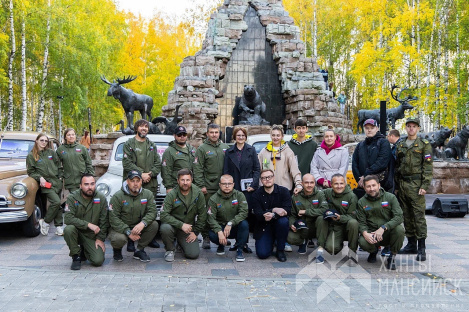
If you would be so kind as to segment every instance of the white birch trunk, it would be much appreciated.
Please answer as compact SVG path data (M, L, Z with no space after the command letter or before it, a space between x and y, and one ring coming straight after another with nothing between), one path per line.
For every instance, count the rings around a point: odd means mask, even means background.
M428 110L430 95L430 88L431 66L432 60L433 46L434 36L436 25L436 21L438 14L438 3L437 1L436 6L434 19L433 21L431 37L430 43L429 52L427 55L427 70L426 91L426 95L424 104L425 110ZM435 118L435 112L433 113L432 114L433 118L434 119L429 122L427 132L430 128L430 122L432 122L435 124L434 116Z
M6 130L11 132L13 129L13 67L14 59L16 52L16 45L15 38L14 25L13 0L10 0L9 8L10 10L10 30L11 50L9 60L8 79L9 77L8 95L9 93L8 102L8 110Z
M445 1L446 5L443 12L444 24L444 65L443 76L444 74L444 92L445 94L443 100L444 111L443 116L443 125L445 121L446 122L448 102L449 80L449 56L448 43L449 45L448 38L448 16L450 8L449 9L450 3Z
M43 70L40 95L37 119L37 131L42 133L43 129L44 118L45 100L45 91L47 82L48 68L49 43L50 37L50 11L47 18L46 38L45 43L44 55L43 66ZM49 0L48 5L49 11L51 5L50 0Z
M23 15L22 28L21 53L21 61L22 83L22 109L21 128L20 126L21 131L26 131L27 111L27 92L26 69L26 49L25 34L26 30L25 23L25 19Z
M313 47L313 55L316 60L317 60L318 53L317 48L317 0L314 0L313 22L313 31L312 35Z
M48 122L51 135L55 137L56 137L55 121L55 117L54 104L52 98L49 99L50 118L49 122Z

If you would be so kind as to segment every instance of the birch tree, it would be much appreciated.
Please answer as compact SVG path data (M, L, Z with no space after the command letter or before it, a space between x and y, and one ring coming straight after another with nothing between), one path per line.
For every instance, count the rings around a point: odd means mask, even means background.
M50 35L51 25L50 27L51 19L51 14L50 12L51 4L50 0L48 0L48 10L46 32L46 37L44 47L44 54L42 71L42 75L40 95L38 109L37 118L37 122L36 131L41 132L43 131L44 116L45 102L45 96L47 83L48 67L49 47Z
M26 131L27 113L27 109L28 105L27 100L27 90L26 67L26 39L25 41L26 35L26 24L24 15L23 13L22 22L22 27L21 50L21 70L22 76L21 74L22 104L22 110L20 131Z
M14 82L13 73L13 65L16 52L15 32L14 29L14 11L13 0L10 0L9 8L10 10L10 38L11 48L9 60L9 64L8 75L9 79L8 94L9 94L8 101L8 112L6 130L11 132L13 129L13 107L14 103L13 102L13 86Z

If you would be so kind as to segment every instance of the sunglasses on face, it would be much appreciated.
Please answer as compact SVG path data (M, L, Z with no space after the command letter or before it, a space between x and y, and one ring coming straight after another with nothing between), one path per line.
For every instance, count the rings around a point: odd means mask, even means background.
M175 136L179 137L186 137L187 135L187 133L180 133Z

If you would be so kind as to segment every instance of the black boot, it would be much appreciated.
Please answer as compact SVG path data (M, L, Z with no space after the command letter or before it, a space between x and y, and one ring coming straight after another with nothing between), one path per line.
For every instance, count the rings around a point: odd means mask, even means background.
M391 253L390 256L387 257L387 261L386 268L389 270L396 270L395 257L395 255Z
M160 244L157 242L156 237L157 236L155 236L148 246L148 247L155 248L160 248Z
M113 252L113 259L120 262L121 261L123 261L122 250L123 249L115 249L114 247Z
M84 250L84 248L85 247L81 246L80 255L81 261L83 262L87 260Z
M416 259L418 261L426 261L426 253L425 248L426 250L425 242L425 238L423 238L418 240L418 251Z
M367 262L372 263L376 263L377 259L376 261L376 258L378 251L377 251L370 253L367 259Z
M398 254L417 254L417 241L415 237L407 237L408 241L407 245L398 252Z
M81 260L79 255L73 255L72 257L72 261L71 270L80 270L81 268Z
M135 252L136 250L134 242L132 239L128 238L127 249L128 252Z

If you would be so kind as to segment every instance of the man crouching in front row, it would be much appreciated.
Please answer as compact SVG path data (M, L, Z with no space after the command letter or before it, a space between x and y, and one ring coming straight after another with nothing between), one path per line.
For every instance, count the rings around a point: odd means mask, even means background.
M386 269L396 270L395 260L395 256L403 245L404 237L404 229L402 225L403 219L403 213L396 197L392 194L384 191L380 186L378 177L374 175L369 175L364 178L364 186L366 195L358 201L357 216L361 236L358 241L361 248L369 253L368 262L372 263L376 262L376 257L379 246L390 246L391 253L387 260Z

